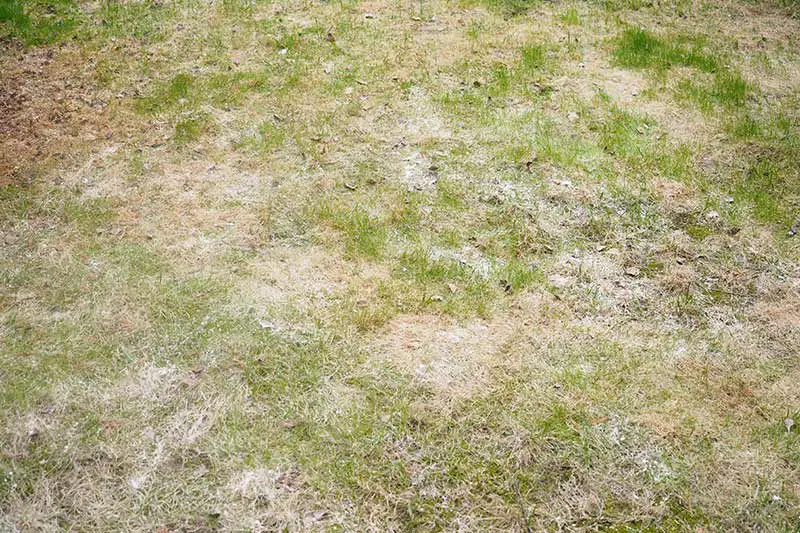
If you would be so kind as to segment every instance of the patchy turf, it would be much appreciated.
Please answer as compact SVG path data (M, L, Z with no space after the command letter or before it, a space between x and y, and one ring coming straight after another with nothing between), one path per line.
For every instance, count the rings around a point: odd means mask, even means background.
M0 2L0 530L159 531L583 531L795 531L800 512L800 236L788 236L800 213L800 24L794 2L530 2L519 0L404 2L97 1Z

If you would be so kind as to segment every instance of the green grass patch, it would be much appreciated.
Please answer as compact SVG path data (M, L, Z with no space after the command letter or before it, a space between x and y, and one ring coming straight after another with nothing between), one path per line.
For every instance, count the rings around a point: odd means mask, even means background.
M198 113L180 119L176 124L173 139L178 145L185 145L199 140L203 135L208 133L213 130L213 120L207 113Z
M315 215L318 220L329 225L342 234L347 253L353 256L358 256L376 259L382 255L386 245L388 234L385 222L368 212L366 208L360 205L353 207L340 206L329 202L323 202L315 210Z
M70 37L77 27L80 13L76 2L72 0L54 0L50 1L40 0L0 0L0 38L15 38L27 45L44 45L62 41Z
M581 24L581 20L576 8L573 7L566 10L560 17L562 23L568 26L577 26Z
M686 39L674 38L669 40L663 39L648 31L640 28L627 28L615 41L613 56L617 64L625 68L667 70L674 66L682 66L695 68L703 72L713 73L721 67L717 59L702 52L702 41L696 42L690 47L686 46Z
M772 223L790 223L793 213L787 209L785 200L787 196L791 195L791 191L787 188L788 182L784 179L781 169L775 164L769 160L761 160L755 162L737 182L734 191L734 197L740 201L748 202L752 207L754 216L760 220Z

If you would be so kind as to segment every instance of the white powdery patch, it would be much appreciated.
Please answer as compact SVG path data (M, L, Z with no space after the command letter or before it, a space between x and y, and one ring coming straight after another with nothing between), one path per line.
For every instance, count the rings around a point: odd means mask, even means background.
M133 373L124 381L119 390L123 396L134 398L146 399L156 401L160 398L169 393L170 389L177 384L180 377L178 370L174 365L158 366L152 363L147 363Z
M403 159L403 169L399 179L407 188L410 192L431 190L435 185L437 181L437 177L435 173L431 168L431 162L419 152L415 152Z
M656 482L661 482L674 477L675 475L674 471L666 464L660 451L651 446L646 446L634 457L634 461Z
M252 531L301 531L318 530L321 523L341 522L341 518L337 518L337 513L317 506L315 499L303 489L299 473L295 468L260 468L238 472L231 477L225 489L229 496L224 520L231 529L240 530L245 528Z
M448 138L453 134L437 113L426 90L420 87L411 88L408 100L410 117L401 119L401 124L405 133L413 140L419 141L431 138Z
M653 444L644 440L627 418L613 415L608 422L599 427L604 437L611 443L624 450L624 455L652 479L657 483L674 477L675 473L666 463L660 450Z
M285 474L282 470L261 468L239 473L234 476L228 484L228 490L232 493L244 499L263 499L267 501L275 501L287 490L278 483Z
M507 360L497 357L497 353L515 331L513 325L502 322L488 322L475 320L460 324L437 317L417 317L401 316L392 321L388 326L385 334L371 346L377 358L386 360L412 374L417 380L448 397L468 397L474 394L488 391L492 367L507 364Z
M487 258L477 248L470 246L465 246L456 251L434 247L431 247L429 254L431 259L436 260L443 259L453 261L461 265L468 266L480 277L484 279L488 279L492 266L492 262Z

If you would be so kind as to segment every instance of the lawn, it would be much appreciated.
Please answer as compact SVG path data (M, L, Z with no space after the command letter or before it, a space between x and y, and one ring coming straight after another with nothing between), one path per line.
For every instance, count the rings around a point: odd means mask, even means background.
M796 1L258 0L0 0L0 531L376 531L650 531L800 531L800 234L800 66L800 6Z

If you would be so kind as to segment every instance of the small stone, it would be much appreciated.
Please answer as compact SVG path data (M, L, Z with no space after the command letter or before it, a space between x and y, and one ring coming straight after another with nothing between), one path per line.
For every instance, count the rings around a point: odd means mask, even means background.
M451 283L448 283L447 286L451 293L456 293L458 289L458 288L455 284Z
M714 220L719 218L720 216L718 212L716 211L711 211L706 214L706 218L709 220Z
M570 111L567 115L568 120L572 122L574 122L578 120L579 118L579 114L573 111Z
M725 198L725 202L729 204L732 204L734 202L734 198L731 196L729 196Z
M439 302L443 301L443 297L439 295L435 295L431 297L432 302L433 301Z
M372 13L365 13L364 15L365 19L374 19L376 18L376 14Z
M562 384L558 383L555 383L553 388L560 389L562 388Z
M626 269L625 270L625 274L632 277L637 277L641 274L641 270L639 268L635 267L630 267Z
M288 53L288 49L286 48L284 48L278 51L279 55L286 55Z

